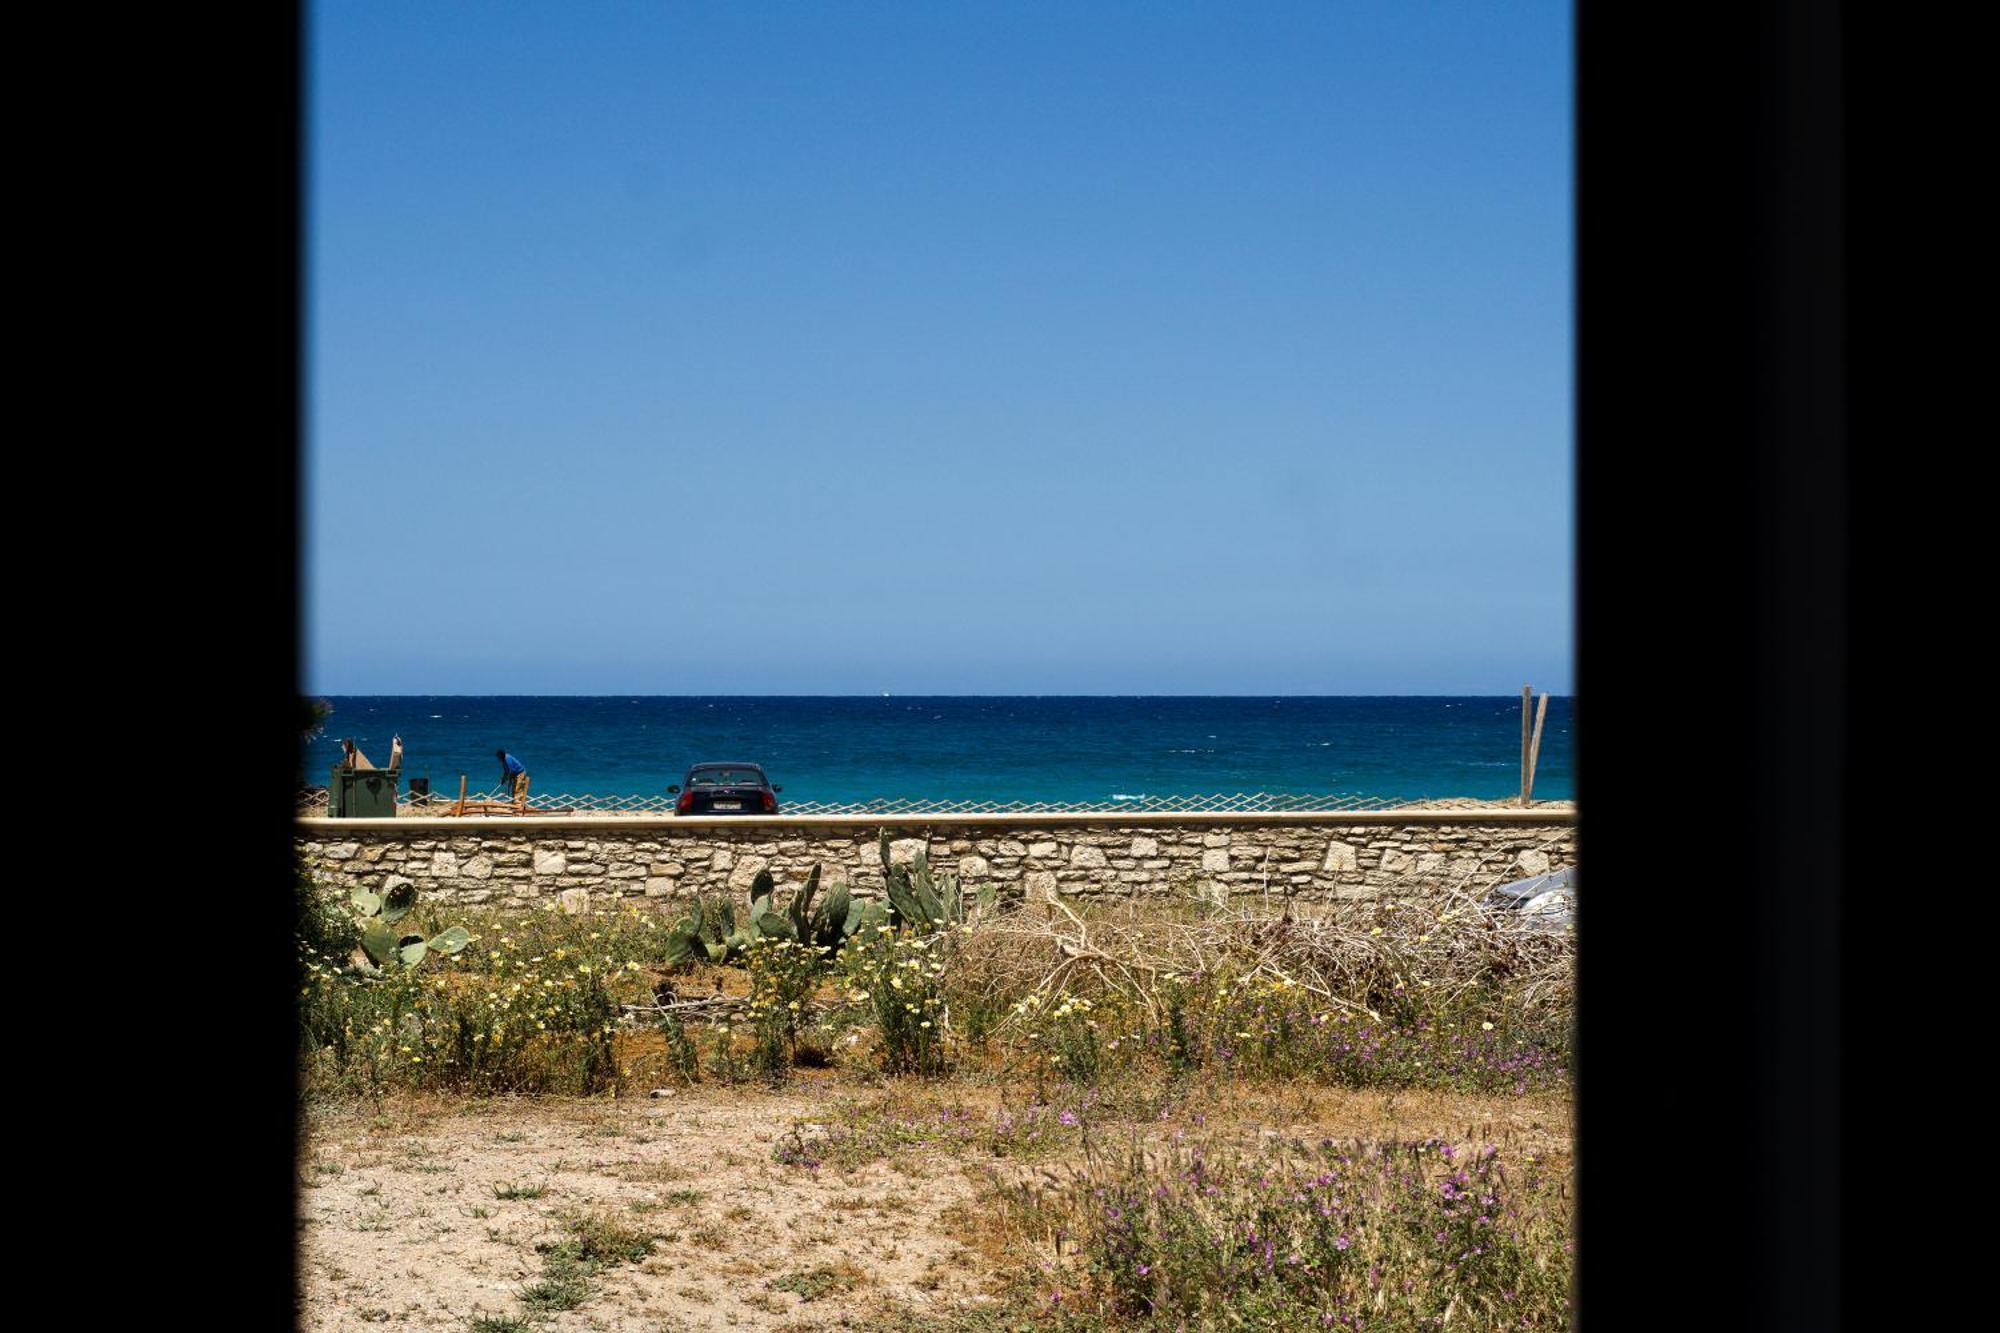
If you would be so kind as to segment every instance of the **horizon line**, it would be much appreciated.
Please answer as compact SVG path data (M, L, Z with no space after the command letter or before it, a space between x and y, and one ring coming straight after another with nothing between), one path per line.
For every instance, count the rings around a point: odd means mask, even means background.
M957 694L878 692L874 693L810 694L770 693L748 694L651 694L622 691L591 693L567 691L492 693L380 693L311 691L300 694L301 698L420 698L443 699L569 698L686 699L879 699L1093 698L1154 699L1162 698L1273 699L1515 699L1516 693L1488 694L1448 693L1403 694L1366 692L1335 694L1311 694L1258 692L1239 694L1205 693L1061 693L1057 692ZM1574 693L1536 690L1553 698L1572 698Z

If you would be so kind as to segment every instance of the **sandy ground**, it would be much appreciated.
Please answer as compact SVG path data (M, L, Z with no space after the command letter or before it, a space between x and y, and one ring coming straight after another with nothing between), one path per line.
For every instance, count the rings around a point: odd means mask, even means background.
M863 1326L888 1304L937 1315L986 1303L996 1259L967 1244L966 1212L996 1164L992 1158L913 1153L847 1170L783 1165L772 1158L781 1137L831 1122L839 1105L886 1095L836 1081L772 1091L705 1087L639 1100L408 1100L317 1109L309 1116L299 1178L302 1327L317 1331L379 1326L464 1331L474 1316L519 1316L519 1291L543 1274L537 1243L561 1239L565 1214L600 1211L660 1237L650 1258L604 1271L591 1298L578 1309L548 1316L539 1328L644 1333L721 1329L836 1329ZM1492 1098L1261 1088L1233 1092L1221 1110L1233 1135L1504 1138L1517 1148L1566 1154L1570 1111L1562 1097ZM843 1270L844 1281L813 1299L769 1285L774 1279L823 1267ZM996 1096L981 1089L946 1088L918 1096L983 1112ZM1002 1163L1002 1171L1049 1170ZM499 1197L524 1188L538 1197Z

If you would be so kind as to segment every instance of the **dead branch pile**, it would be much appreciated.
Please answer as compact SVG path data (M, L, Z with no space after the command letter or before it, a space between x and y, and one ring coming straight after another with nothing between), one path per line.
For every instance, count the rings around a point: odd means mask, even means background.
M1199 974L1260 975L1287 980L1333 1007L1362 1013L1397 984L1410 989L1428 981L1430 994L1446 1004L1479 987L1502 987L1522 1012L1566 1022L1573 1003L1574 933L1537 929L1512 910L1492 908L1461 887L1415 903L1350 905L1253 904L1171 914L1146 903L1086 906L1081 912L1058 899L981 923L959 940L953 965L959 987L1009 1004L1035 992L1047 999L1065 990L1099 994L1142 1005L1158 1018L1162 981Z

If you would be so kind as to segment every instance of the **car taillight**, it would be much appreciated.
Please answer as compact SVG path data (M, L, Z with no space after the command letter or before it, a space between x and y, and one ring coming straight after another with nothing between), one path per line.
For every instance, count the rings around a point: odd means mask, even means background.
M761 795L762 806L765 813L775 813L777 808L774 794L766 790Z
M691 790L684 790L677 799L676 806L677 813L686 813L691 810L693 794Z

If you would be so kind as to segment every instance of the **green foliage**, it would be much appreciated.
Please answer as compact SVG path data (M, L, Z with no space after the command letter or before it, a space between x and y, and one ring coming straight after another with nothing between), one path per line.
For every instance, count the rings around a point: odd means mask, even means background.
M316 1092L378 1092L391 1088L419 1088L478 1093L543 1092L586 1094L604 1091L620 1082L612 1037L619 1003L607 985L614 977L634 991L646 983L612 962L610 945L591 919L541 912L524 921L496 924L500 933L490 945L467 944L452 951L457 939L445 938L441 950L430 950L429 941L451 932L427 920L430 964L359 968L347 957L302 951L305 976L299 993L300 1051L306 1086ZM401 917L402 928L429 915L418 907L419 918Z
M1041 1050L1055 1073L1068 1082L1088 1086L1097 1083L1104 1060L1098 1020L1093 1015L1095 1004L1081 995L1066 996L1039 1016L1040 1030L1036 1035Z
M787 939L757 941L751 948L748 961L751 978L750 1019L754 1040L751 1058L756 1069L773 1083L784 1080L797 1056L814 989L825 968L825 951Z
M919 848L907 864L892 863L890 834L884 829L877 840L885 879L885 893L891 907L889 925L909 927L922 934L933 934L951 927L966 924L968 918L965 897L955 876L932 874L926 849ZM982 911L992 908L998 897L991 884L981 887L974 896L975 908Z
M684 1024L679 1018L669 1014L662 1019L659 1027L666 1039L669 1064L684 1081L691 1084L699 1081L699 1056L698 1051Z
M726 899L697 905L692 913L676 920L669 935L666 961L671 965L691 959L717 965L743 965L752 946L762 941L789 941L823 950L835 949L861 929L869 915L844 884L838 885L815 907L822 868L816 863L804 884L780 911L774 901L776 884L769 870L759 870L750 887L747 914L739 926L734 905Z
M536 1245L545 1266L540 1280L521 1291L521 1303L528 1317L541 1317L578 1308L596 1292L598 1274L615 1265L639 1262L652 1253L656 1239L651 1233L635 1230L608 1216L579 1214L567 1219L568 1235L562 1239Z
M394 927L416 906L417 894L415 884L404 878L384 896L359 888L353 890L350 898L359 932L360 947L351 959L359 971L372 972L399 961L404 967L415 967L432 953L450 957L459 953L471 942L470 931L455 925L426 939L422 934L398 932Z
M318 881L300 852L295 850L295 935L304 957L344 958L360 944L360 931L356 919L336 891Z
M995 1202L1035 1233L1068 1236L1076 1254L1067 1276L1081 1286L1076 1305L1112 1316L1107 1325L1198 1329L1362 1327L1387 1330L1569 1327L1569 1209L1562 1176L1530 1157L1503 1171L1497 1145L1461 1146L1435 1139L1405 1144L1274 1142L1246 1152L1226 1142L1188 1141L1177 1135L1169 1146L1106 1157L1064 1190L1013 1187Z
M309 742L323 733L326 722L333 712L333 706L326 700L301 697L298 701L300 709L299 722L301 739Z
M854 938L839 955L851 1002L866 1005L873 1013L882 1043L882 1057L889 1073L930 1074L941 1073L947 1065L945 977L949 964L950 934L926 937L884 924Z

